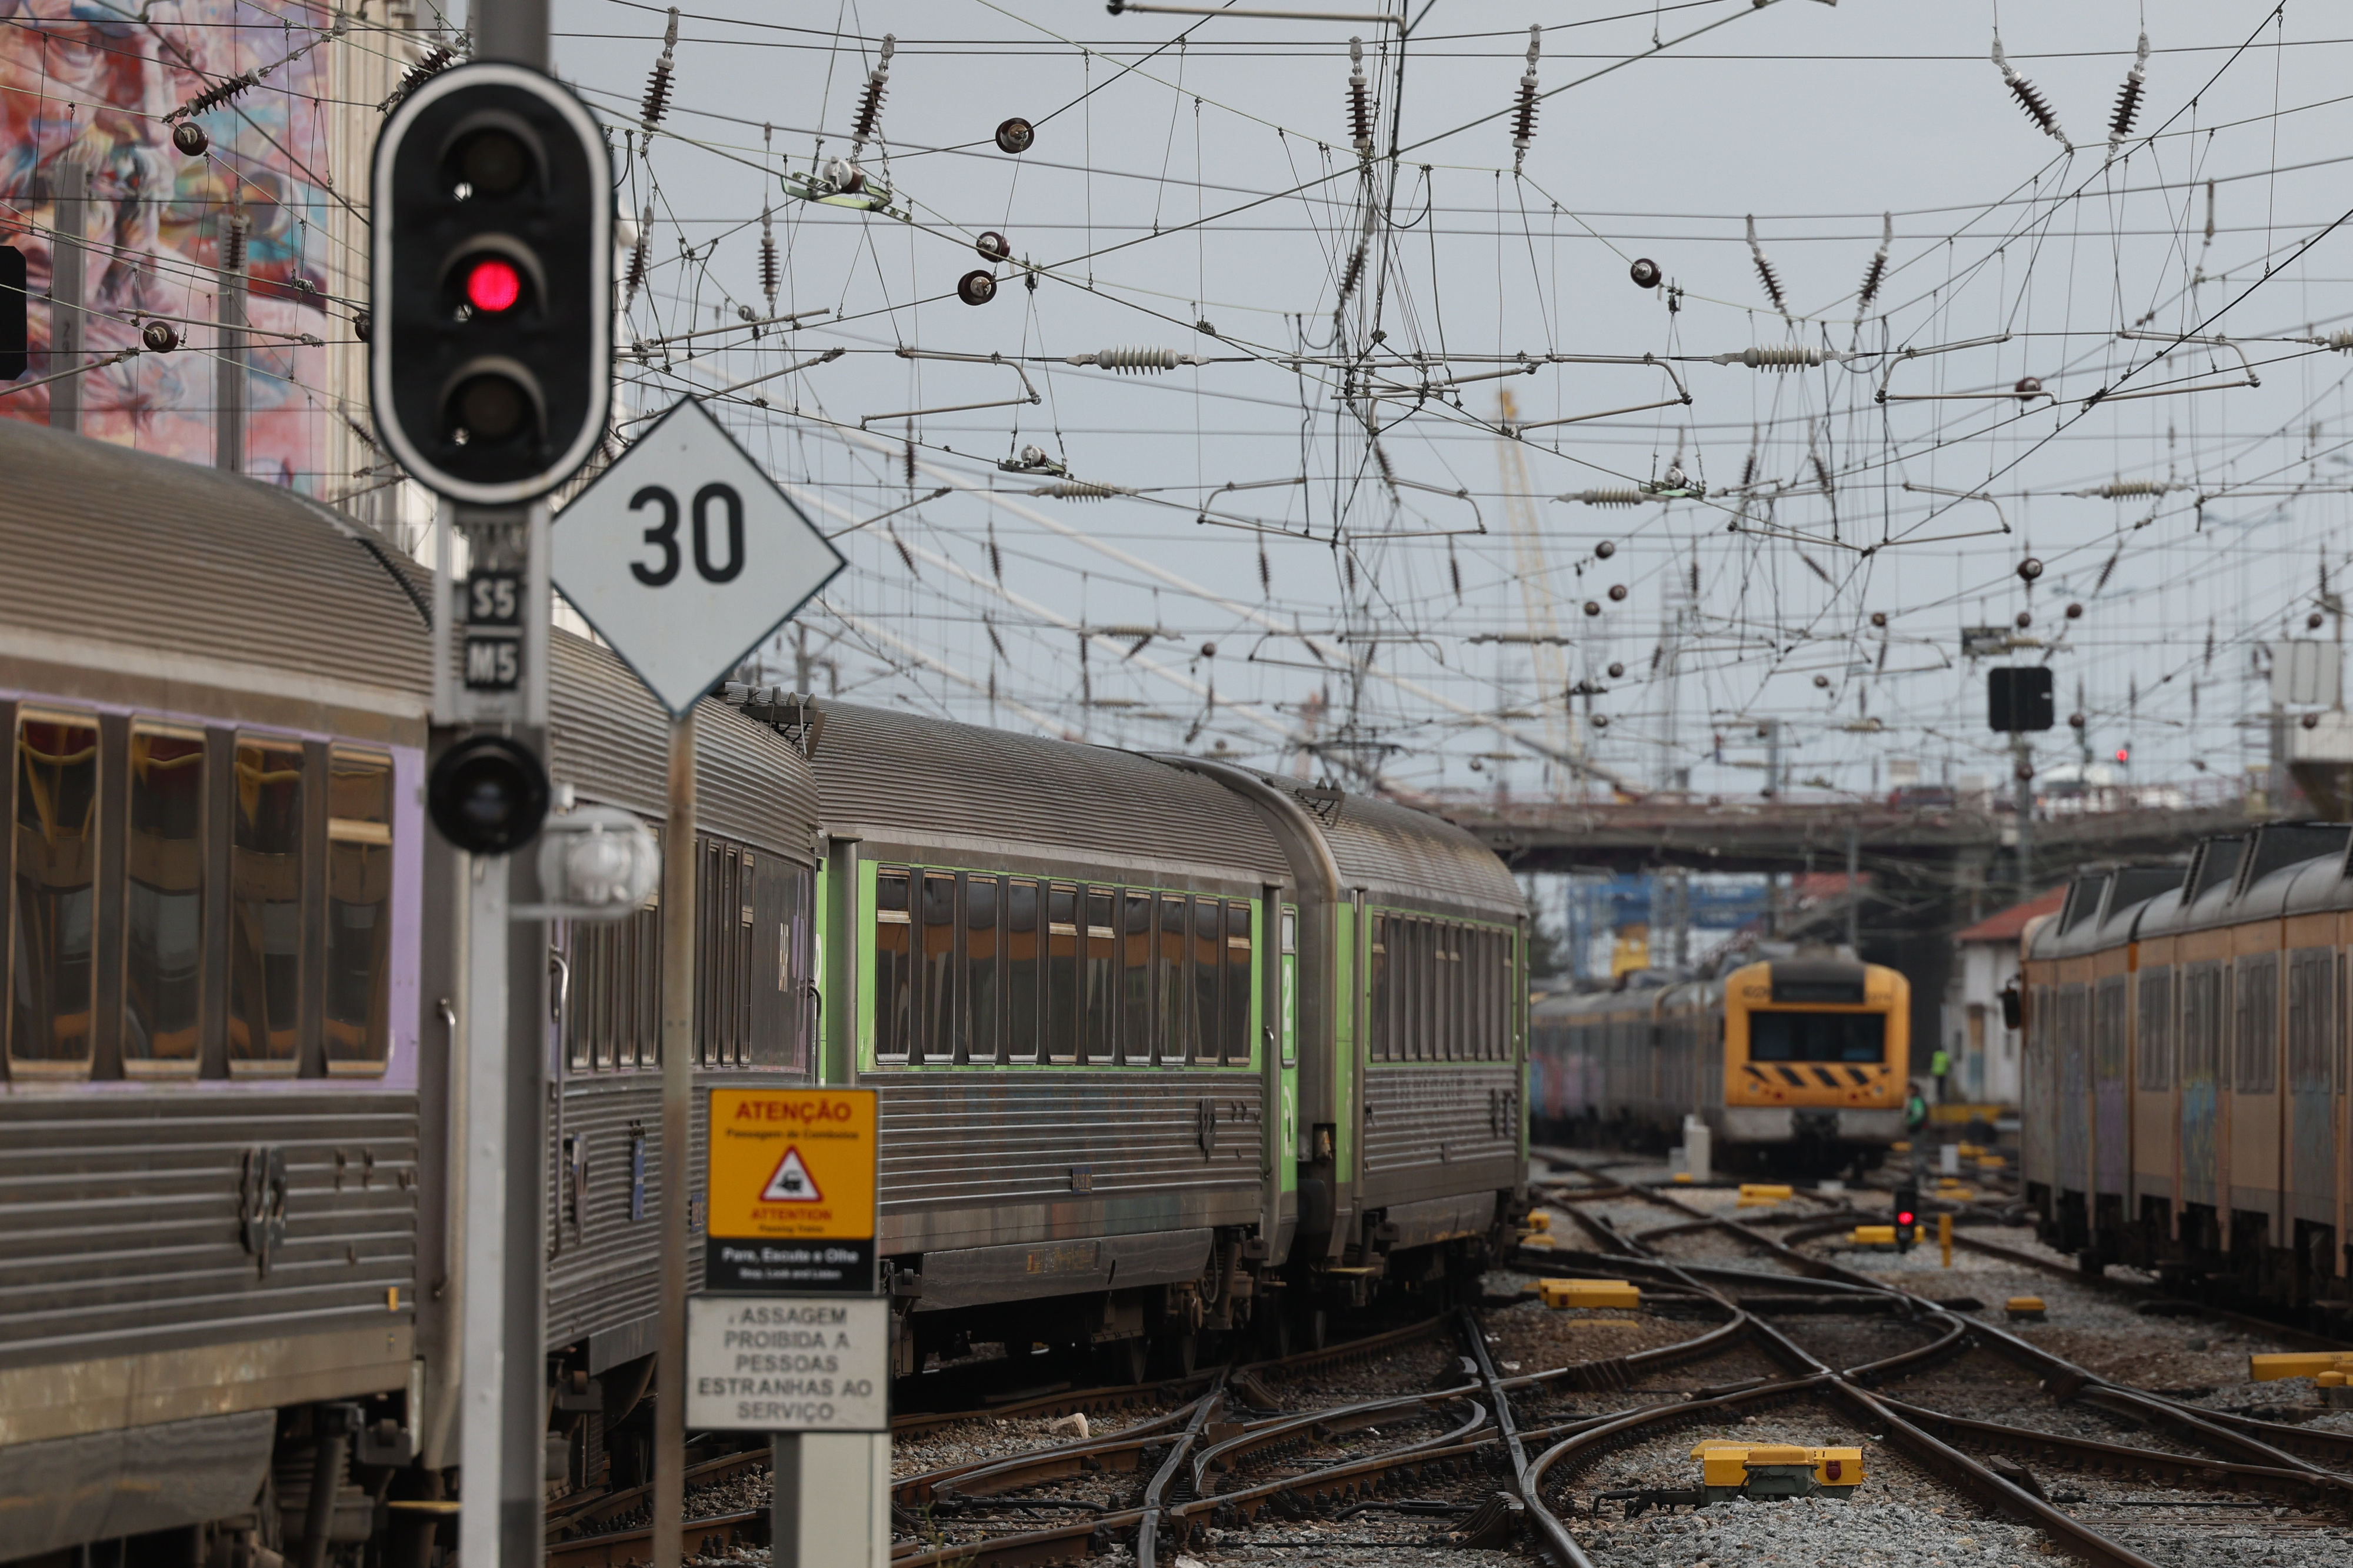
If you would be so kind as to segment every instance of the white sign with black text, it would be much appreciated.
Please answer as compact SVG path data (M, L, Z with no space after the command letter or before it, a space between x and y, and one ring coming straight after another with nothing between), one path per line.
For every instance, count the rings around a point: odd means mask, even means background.
M688 397L676 405L554 518L553 567L554 584L673 715L682 714L843 569L844 558L699 401Z
M782 1432L885 1432L889 1429L888 1390L890 1303L883 1298L836 1296L797 1297L691 1296L688 1302L688 1397L686 1419L689 1429Z

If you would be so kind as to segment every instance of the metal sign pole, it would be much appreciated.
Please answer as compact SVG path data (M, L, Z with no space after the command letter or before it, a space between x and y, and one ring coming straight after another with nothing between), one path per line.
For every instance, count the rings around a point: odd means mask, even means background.
M541 1560L544 1533L544 1089L549 1046L545 925L513 911L539 901L536 868L528 856L479 855L470 858L466 943L466 1189L461 1442L464 1484L460 1534L465 1559L502 1568L531 1568ZM440 613L435 618L438 721L498 725L536 754L544 752L548 646L548 507L543 500L517 510L444 504L445 532L437 551ZM474 592L451 593L450 532L463 533L470 549L469 582L509 584L510 614L485 615ZM485 641L504 654L499 680L488 689L451 681L448 667L459 647L470 668Z
M470 857L465 1001L466 1050L465 1189L470 1199L464 1224L464 1294L461 1333L464 1398L460 1427L465 1500L459 1517L459 1555L465 1563L499 1564L501 1529L496 1502L501 1497L506 1333L504 1253L508 1201L506 1143L508 1078L503 1041L508 1019L508 881L501 857Z
M690 1127L692 1104L695 878L694 718L691 709L670 725L667 818L664 830L660 931L662 986L662 1132L659 1187L659 1321L654 1482L651 1507L651 1568L674 1568L681 1562L687 1384L687 1324Z

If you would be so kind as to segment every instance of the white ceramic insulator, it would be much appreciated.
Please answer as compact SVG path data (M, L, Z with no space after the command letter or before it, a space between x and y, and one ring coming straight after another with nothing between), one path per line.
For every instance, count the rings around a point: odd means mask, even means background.
M1098 352L1093 360L1097 367L1132 374L1150 374L1174 369L1182 362L1180 356L1171 349L1137 345L1124 345Z
M1822 362L1821 351L1817 347L1807 345L1765 345L1748 348L1741 353L1739 363L1753 368L1761 368L1783 372L1820 365Z

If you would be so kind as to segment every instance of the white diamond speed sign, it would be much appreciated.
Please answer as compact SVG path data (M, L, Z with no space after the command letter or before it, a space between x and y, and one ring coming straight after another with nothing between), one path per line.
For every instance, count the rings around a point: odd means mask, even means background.
M673 715L681 715L844 568L844 558L699 402L682 399L554 519L552 574L555 585Z

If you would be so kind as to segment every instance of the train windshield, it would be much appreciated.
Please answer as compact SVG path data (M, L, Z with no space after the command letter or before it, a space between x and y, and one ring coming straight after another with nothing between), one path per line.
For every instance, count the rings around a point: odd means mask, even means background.
M1752 1011L1749 1015L1749 1058L1756 1062L1816 1062L1877 1063L1884 1060L1885 1017L1883 1014L1790 1011Z

